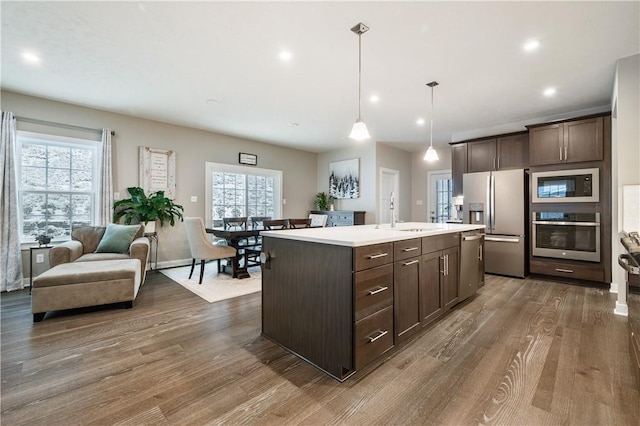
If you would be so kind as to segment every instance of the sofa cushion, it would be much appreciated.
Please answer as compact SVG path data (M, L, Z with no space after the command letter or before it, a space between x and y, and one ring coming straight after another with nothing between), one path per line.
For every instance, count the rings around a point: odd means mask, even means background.
M119 253L87 253L78 258L75 262L99 261L109 260L128 259L131 257L127 254Z
M62 264L48 270L33 279L33 288L37 288L84 283L111 281L126 279L131 279L133 283L140 284L140 262L136 259L121 259L107 262L102 261L92 262L77 262Z
M82 226L78 227L74 227L71 234L72 240L78 241L82 243L83 253L92 253L96 251L97 247L103 236L105 232L105 227L87 226Z
M95 253L128 253L129 248L140 228L140 225L120 225L111 223L107 225L106 230L96 249Z

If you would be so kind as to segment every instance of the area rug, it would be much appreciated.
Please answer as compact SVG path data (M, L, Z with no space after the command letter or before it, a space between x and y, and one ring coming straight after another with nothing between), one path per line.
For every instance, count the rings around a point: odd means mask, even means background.
M206 266L202 284L198 284L200 270L199 265L195 267L192 278L188 279L191 266L189 266L159 270L161 273L178 283L190 291L211 303L261 291L262 284L261 277L261 268L258 266L247 269L251 277L243 279L233 279L230 274L221 273L217 273L217 266L214 261Z

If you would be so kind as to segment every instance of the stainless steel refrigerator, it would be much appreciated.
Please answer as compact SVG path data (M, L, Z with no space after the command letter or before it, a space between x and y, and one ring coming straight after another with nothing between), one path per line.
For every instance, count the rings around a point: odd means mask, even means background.
M525 234L525 203L525 173L523 169L488 172L467 173L463 175L463 223L477 223L486 225L485 248L485 272L496 274L519 277L525 277L525 257L526 253Z

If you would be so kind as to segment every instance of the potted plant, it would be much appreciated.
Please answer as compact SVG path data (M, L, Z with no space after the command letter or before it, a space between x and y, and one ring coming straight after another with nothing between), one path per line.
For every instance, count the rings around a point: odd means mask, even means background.
M315 199L315 203L318 208L318 210L322 210L324 211L329 210L330 206L333 202L334 198L330 195L328 195L324 192L318 192L316 195Z
M176 219L183 220L183 206L175 203L164 195L164 191L158 191L146 196L143 189L139 187L131 187L127 189L131 197L127 199L120 200L115 202L113 207L114 211L113 220L115 224L123 218L125 224L142 223L145 225L145 233L150 233L155 232L155 222L159 221L162 227L167 220L171 226L174 226Z

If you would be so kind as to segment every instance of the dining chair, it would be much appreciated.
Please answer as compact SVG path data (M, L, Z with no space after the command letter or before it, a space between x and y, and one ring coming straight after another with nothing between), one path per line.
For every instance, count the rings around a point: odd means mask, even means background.
M311 220L310 227L326 227L328 216L329 215L319 214L315 214L311 213L313 214L309 214L309 219Z
M225 217L227 218L223 218L223 223L225 231L226 230L233 228L247 229L247 223L248 217Z
M218 266L218 272L221 272L221 265L220 261L223 259L228 259L236 256L236 251L233 247L216 245L212 244L209 240L202 218L198 217L184 217L184 223L192 259L192 263L189 278L191 279L195 266L196 259L200 259L200 271L199 284L202 284L206 260L217 260Z
M263 221L263 225L265 230L277 230L286 229L289 227L289 223L288 219L268 219L270 220L265 220Z
M251 218L250 216L251 225L252 229L256 229L261 228L265 225L263 223L264 221L265 220L269 220L272 218L269 216L252 216Z
M289 225L290 229L309 228L311 223L311 219L309 218L304 218L300 219L289 219Z

